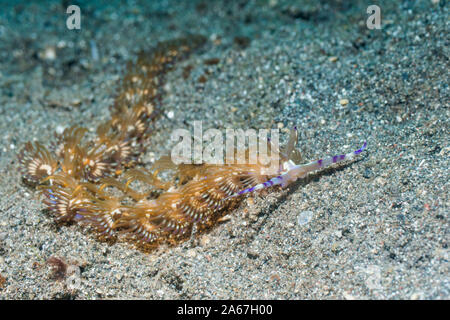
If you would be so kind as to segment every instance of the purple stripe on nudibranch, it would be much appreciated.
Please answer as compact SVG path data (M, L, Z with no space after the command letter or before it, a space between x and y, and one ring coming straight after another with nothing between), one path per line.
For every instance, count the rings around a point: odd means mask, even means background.
M253 192L255 189L255 187L254 187L247 189L243 190L237 194L241 195L248 192Z
M229 197L233 197L237 195L241 195L272 186L281 184L284 185L289 181L285 178L293 168L302 168L303 166L296 165L290 168L287 172L255 186L241 191L234 195ZM367 142L364 142L363 146L357 150L352 153L346 154L336 155L330 158L320 159L315 162L320 169L320 167L328 166L332 163L336 163L346 159L347 158L352 158L353 154L356 155L362 152L367 146ZM312 163L304 165L307 169L307 173L319 168L312 166L313 162Z

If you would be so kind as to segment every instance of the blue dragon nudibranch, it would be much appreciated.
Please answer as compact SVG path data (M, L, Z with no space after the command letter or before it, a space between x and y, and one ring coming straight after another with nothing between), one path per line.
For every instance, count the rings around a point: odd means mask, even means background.
M293 128L285 149L279 150L268 142L270 149L279 155L282 164L276 174L269 175L266 167L260 164L234 164L212 165L174 164L169 157L164 157L154 163L148 170L132 168L138 164L154 122L161 113L161 98L166 73L173 68L176 62L183 59L206 42L206 38L201 36L191 36L187 38L160 43L152 52L141 52L136 63L129 65L111 109L111 119L97 128L96 135L90 139L86 135L87 129L76 127L67 128L58 139L57 145L49 149L39 143L28 143L19 156L25 182L39 189L44 198L43 202L57 221L73 221L86 225L98 233L101 237L125 239L154 247L163 242L173 243L189 238L195 225L197 230L212 226L246 194L277 185L284 187L309 173L352 158L366 149L366 143L359 149L350 153L322 159L301 165L296 164L301 157L299 151L295 148L298 138L297 129ZM135 181L141 186L139 190L134 189Z

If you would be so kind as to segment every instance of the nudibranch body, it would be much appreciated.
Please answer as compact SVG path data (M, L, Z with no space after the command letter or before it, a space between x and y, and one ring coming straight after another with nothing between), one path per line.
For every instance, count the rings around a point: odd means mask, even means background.
M188 238L194 227L199 229L211 226L230 210L248 193L278 185L284 187L311 172L354 157L366 148L366 143L356 151L299 165L300 153L295 147L297 142L297 128L292 130L286 148L282 150L272 146L270 150L278 155L281 164L275 174L268 174L266 166L259 164L230 164L214 165L174 164L169 157L163 157L147 170L130 168L139 164L139 156L145 151L145 143L151 132L153 122L161 113L161 99L165 73L173 68L174 64L207 41L203 36L191 36L187 38L160 43L151 53L141 53L135 64L130 64L113 105L111 119L97 128L95 138L88 140L86 128L72 127L66 129L56 145L49 150L39 143L28 143L19 157L26 181L38 186L44 197L43 202L58 221L73 221L85 224L106 238L125 238L140 243L150 243L153 247L162 242L173 242ZM139 190L133 186L135 182L141 183ZM163 180L161 172L166 173Z

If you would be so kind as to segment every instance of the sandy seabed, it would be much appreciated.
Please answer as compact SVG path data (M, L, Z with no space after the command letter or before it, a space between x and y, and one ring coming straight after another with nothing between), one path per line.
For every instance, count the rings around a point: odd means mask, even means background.
M382 28L370 30L366 25L368 1L170 1L124 3L120 1L81 1L81 30L67 30L65 22L67 15L61 1L13 2L2 4L0 15L0 253L0 298L7 299L397 299L449 299L449 91L449 17L447 1L388 1L382 7ZM157 120L143 164L149 165L170 149L170 133L177 128L189 128L193 120L202 120L204 128L280 128L284 140L291 126L300 128L300 146L306 160L354 150L367 140L368 148L356 161L314 174L282 190L278 189L244 200L228 219L210 231L173 248L162 247L148 254L127 243L104 244L87 230L75 224L58 226L44 209L35 191L22 183L16 155L27 140L36 140L48 145L54 140L54 133L76 124L93 129L107 117L127 61L134 59L138 50L152 48L158 41L176 38L189 33L201 34L209 38L206 47L178 65L168 76L162 103L163 116ZM78 278L56 280L47 260L56 256L75 268ZM218 64L203 63L217 58ZM69 279L78 285L71 290ZM188 78L182 74L191 67Z

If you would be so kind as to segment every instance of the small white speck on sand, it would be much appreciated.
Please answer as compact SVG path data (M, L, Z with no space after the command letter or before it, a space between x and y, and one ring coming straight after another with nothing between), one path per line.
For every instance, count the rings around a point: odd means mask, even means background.
M56 128L56 129L57 134L62 134L64 131L65 127L61 125L58 125Z
M349 100L347 99L341 99L340 102L341 105L344 106L348 104L349 102Z
M298 224L301 226L308 224L312 219L313 215L313 212L311 211L303 211L298 215L297 220Z

